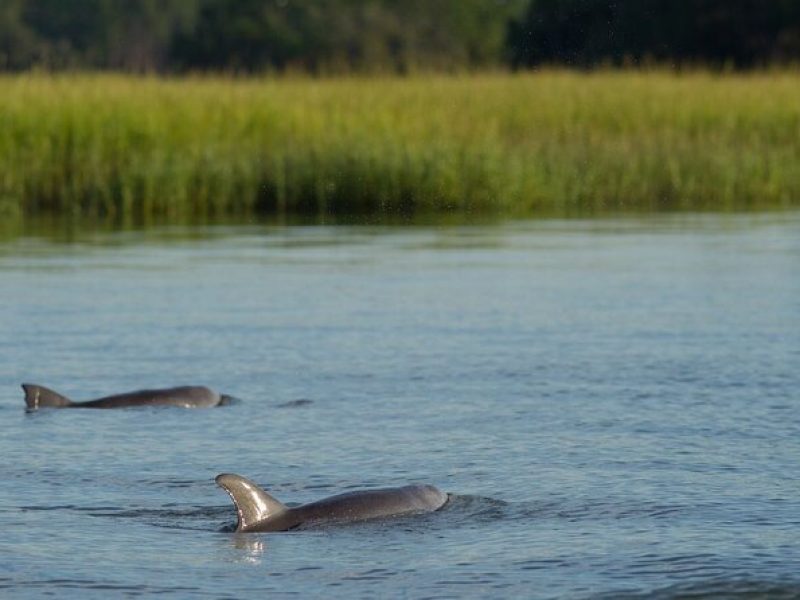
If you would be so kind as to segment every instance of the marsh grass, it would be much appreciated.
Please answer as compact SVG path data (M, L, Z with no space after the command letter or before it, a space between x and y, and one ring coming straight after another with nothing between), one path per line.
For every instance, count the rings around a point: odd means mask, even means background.
M592 213L613 210L696 209L729 210L787 207L800 205L800 76L791 72L727 75L608 71L589 74L557 71L536 74L324 79L142 78L116 75L0 76L0 211L10 216L54 213L136 220L258 214L414 213L448 211L493 212L512 215Z

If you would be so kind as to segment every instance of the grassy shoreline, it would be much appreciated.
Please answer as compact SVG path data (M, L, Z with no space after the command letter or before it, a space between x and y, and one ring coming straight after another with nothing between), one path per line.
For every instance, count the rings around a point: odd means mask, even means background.
M626 210L741 210L800 207L800 75L791 72L727 75L608 71L589 74L557 71L533 74L319 79L144 78L116 75L0 76L0 215L68 214L140 220L220 215L457 212L487 212L507 215L580 214Z

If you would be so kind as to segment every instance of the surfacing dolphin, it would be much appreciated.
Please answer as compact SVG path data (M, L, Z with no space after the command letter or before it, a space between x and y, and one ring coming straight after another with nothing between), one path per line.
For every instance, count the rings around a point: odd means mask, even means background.
M96 408L100 409L163 405L187 408L204 408L227 404L232 400L230 396L220 394L204 386L184 386L164 389L142 390L104 397L84 402L74 402L62 395L43 386L28 383L22 385L25 395L25 400L28 411L34 411L40 408Z
M236 507L238 516L235 532L265 532L286 531L305 524L339 523L391 517L417 513L433 512L443 507L448 502L448 495L431 485L411 485L403 487L348 492L296 507L287 507L251 481L237 474L220 474L214 479L231 497Z

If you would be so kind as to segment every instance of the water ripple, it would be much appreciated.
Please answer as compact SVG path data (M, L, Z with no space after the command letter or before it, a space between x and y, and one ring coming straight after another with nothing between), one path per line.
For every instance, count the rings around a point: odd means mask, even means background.
M614 599L631 600L647 599L662 600L795 600L800 597L800 582L787 582L735 580L717 580L711 580L678 584L656 589L631 591L623 590L600 594L592 597L598 600L610 600Z

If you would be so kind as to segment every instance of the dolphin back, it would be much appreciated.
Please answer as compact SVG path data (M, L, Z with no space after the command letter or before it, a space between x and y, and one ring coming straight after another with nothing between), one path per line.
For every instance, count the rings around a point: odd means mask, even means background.
M221 403L222 396L216 392L204 386L182 386L173 388L141 390L109 396L76 404L76 406L87 408L122 408L144 406L175 406L185 408L204 408L216 406Z
M28 411L36 411L41 407L62 408L72 406L73 403L66 397L52 390L40 385L24 383L22 387L25 393L25 397L26 407Z
M335 495L294 509L304 522L348 522L392 517L417 513L433 512L443 507L448 502L448 495L432 485L409 485L401 487L356 491Z

